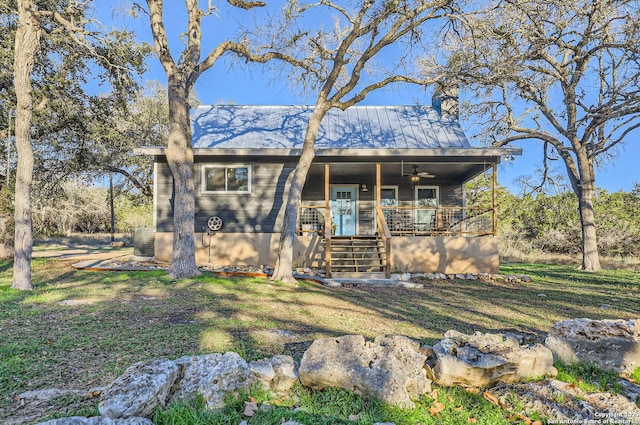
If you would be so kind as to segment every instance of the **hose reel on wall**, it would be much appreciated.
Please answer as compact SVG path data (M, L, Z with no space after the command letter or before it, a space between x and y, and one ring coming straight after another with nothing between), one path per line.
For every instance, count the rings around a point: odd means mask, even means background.
M207 221L207 225L201 229L203 230L202 237L202 243L203 247L208 247L208 263L212 262L211 261L211 237L218 231L223 227L223 222L221 218L217 216L211 216ZM205 233L208 237L208 242L209 243L205 244Z

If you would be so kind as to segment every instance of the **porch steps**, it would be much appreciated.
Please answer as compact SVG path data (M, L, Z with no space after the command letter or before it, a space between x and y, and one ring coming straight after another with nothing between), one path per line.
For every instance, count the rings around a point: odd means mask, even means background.
M345 277L378 278L384 275L384 267L387 261L387 254L383 243L381 239L373 236L335 236L331 238L331 266L332 276L339 277Z

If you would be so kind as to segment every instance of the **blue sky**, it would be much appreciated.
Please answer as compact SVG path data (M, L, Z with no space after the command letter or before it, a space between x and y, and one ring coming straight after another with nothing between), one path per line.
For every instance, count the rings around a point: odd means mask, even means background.
M223 60L218 62L214 67L201 76L196 85L196 93L203 104L227 103L261 105L266 104L306 104L313 103L311 99L298 95L286 81L271 81L258 65L230 69L229 63ZM629 191L635 182L640 182L640 141L640 131L636 131L629 136L623 145L619 147L617 156L612 162L605 164L597 170L596 185L611 192L619 190ZM542 144L535 141L525 141L518 146L524 149L524 155L499 166L498 174L500 183L516 193L521 190L517 181L520 177L534 175L542 160ZM110 2L96 2L96 12L98 19L107 25L123 28L129 28L137 34L140 40L152 43L147 17L142 15L136 20L128 14L129 7L126 1L119 6ZM431 94L427 90L409 86L399 86L371 94L362 104L374 105L409 104L431 105ZM206 47L212 47L224 37L232 37L242 24L241 19L246 20L246 15L231 15L222 10L218 15L205 18L203 49L203 53L207 54ZM174 54L179 51L179 34L184 28L183 24L185 13L183 1L167 0L165 5L166 25L169 32L170 42L175 49ZM149 71L143 78L166 84L166 77L158 59L154 55L149 61ZM566 176L566 172L559 160L555 166L559 174ZM462 120L463 127L470 124Z

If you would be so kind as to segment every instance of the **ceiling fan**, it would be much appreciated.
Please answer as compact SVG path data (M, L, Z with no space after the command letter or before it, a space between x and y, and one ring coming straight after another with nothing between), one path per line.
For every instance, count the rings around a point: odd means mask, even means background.
M426 172L422 171L422 172L418 171L418 169L417 165L413 165L413 172L409 174L404 174L404 176L408 176L411 177L411 181L415 183L419 182L420 178L434 178L435 176L436 175Z

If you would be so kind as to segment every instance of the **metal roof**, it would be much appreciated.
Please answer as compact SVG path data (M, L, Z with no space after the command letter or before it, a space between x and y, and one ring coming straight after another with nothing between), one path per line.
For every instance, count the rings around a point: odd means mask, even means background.
M425 106L354 106L345 110L331 109L323 119L316 143L316 149L419 149L472 148L457 121L440 115L434 108ZM193 147L203 149L301 149L306 126L313 108L309 106L262 106L217 105L213 106L199 106L192 115Z

